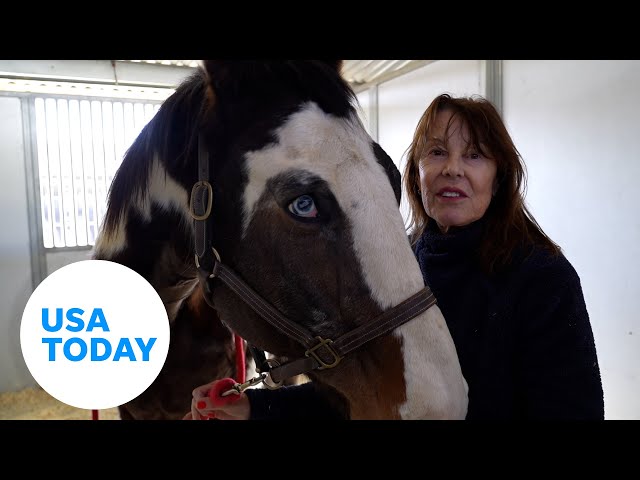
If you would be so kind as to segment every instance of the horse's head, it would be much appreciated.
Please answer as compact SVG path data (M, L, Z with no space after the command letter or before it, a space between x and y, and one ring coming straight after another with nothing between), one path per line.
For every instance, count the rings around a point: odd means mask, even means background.
M163 105L164 112L178 111L185 122L175 121L171 134L181 133L194 153L199 143L200 177L190 165L189 188L199 180L208 179L208 186L194 189L195 202L203 201L202 212L211 209L207 219L196 220L196 253L206 260L218 255L223 264L271 306L312 337L335 340L355 330L366 331L370 321L425 288L424 281L406 234L399 208L401 176L391 159L364 129L355 110L355 95L340 75L340 61L277 61L273 62L205 61L203 68ZM346 402L351 418L390 418L463 417L466 412L466 391L452 340L437 305L384 335L373 339L342 358L335 367L306 372L314 380L335 389ZM215 307L224 323L248 341L284 360L305 358L305 346L282 329L265 320L237 290L214 276L208 281ZM193 96L206 99L200 111L191 113L184 98ZM177 163L168 170L176 176L188 165ZM177 150L172 154L177 158L185 153Z

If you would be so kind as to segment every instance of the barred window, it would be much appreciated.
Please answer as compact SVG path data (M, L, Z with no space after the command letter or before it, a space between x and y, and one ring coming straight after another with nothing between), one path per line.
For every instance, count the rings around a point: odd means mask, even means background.
M85 246L93 246L106 209L109 187L126 151L143 128L158 111L160 104L129 101L91 100L44 97L35 97L35 114L43 240L45 248Z

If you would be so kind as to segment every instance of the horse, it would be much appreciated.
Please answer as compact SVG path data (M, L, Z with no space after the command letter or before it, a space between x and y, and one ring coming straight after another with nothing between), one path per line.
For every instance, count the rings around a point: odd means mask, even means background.
M128 149L109 189L107 209L92 258L119 262L140 274L153 286L166 306L172 334L166 363L152 385L138 397L119 407L121 419L180 419L190 410L192 389L213 380L236 375L233 336L238 335L258 351L270 353L266 372L274 388L294 375L305 375L333 401L347 419L462 419L466 416L468 390L450 334L439 307L423 278L411 248L399 208L401 197L400 173L391 159L366 131L357 113L357 97L341 74L341 60L239 61L207 60L177 87Z

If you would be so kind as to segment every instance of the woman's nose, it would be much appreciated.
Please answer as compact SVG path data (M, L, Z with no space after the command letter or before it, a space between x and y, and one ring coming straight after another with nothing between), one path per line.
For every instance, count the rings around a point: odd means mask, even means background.
M460 155L450 154L447 158L447 160L442 171L443 175L452 176L461 176L464 174L463 169L463 165L462 160Z

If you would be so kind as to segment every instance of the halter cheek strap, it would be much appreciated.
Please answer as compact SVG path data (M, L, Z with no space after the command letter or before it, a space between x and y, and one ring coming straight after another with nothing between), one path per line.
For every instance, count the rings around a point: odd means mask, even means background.
M213 199L213 192L212 187L209 181L209 157L208 152L204 145L202 137L198 136L198 182L193 185L190 198L190 214L194 220L195 248L195 253L197 260L202 267L208 270L213 268L212 247L212 233L211 224L208 220L212 213Z

